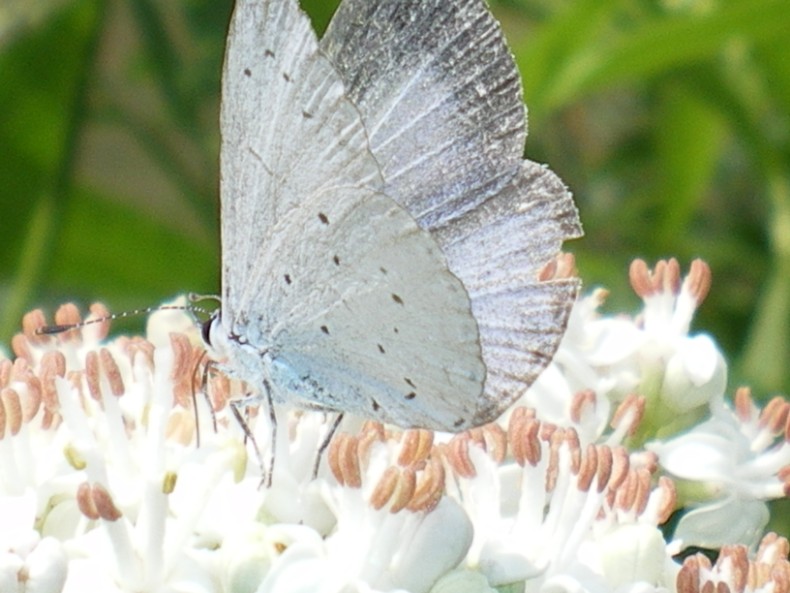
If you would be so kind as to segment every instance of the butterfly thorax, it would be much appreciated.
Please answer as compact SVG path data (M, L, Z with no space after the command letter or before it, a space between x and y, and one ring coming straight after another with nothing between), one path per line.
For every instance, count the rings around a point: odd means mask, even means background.
M277 347L265 336L259 336L254 345L248 338L246 327L235 323L230 327L226 327L220 312L203 324L203 339L213 358L217 363L220 370L229 376L243 381L260 396L266 385L272 390L270 394L275 401L306 409L334 410L331 404L335 398L327 392L320 380L303 371L293 368L284 358L277 355Z
M260 385L268 375L266 371L267 361L271 359L271 350L268 344L250 344L245 332L225 326L221 313L217 313L202 325L202 333L204 342L209 350L213 359L218 362L221 370L230 376L244 381L254 386Z

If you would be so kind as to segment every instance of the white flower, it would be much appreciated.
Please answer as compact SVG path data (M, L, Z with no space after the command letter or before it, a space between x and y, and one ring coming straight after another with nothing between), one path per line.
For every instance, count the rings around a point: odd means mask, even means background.
M22 591L40 593L52 593L61 591L66 577L67 559L61 543L53 537L43 537L34 529L37 497L33 490L28 489L19 495L8 495L0 497L0 591L7 592Z
M602 316L597 312L608 294L599 288L577 302L571 315L567 331L552 362L528 391L522 401L537 410L539 418L564 426L575 426L583 443L596 442L605 430L611 414L611 404L618 404L635 394L644 397L651 412L640 425L634 442L641 442L656 434L675 434L702 416L711 400L722 397L726 383L727 366L722 355L711 338L705 335L688 335L694 311L704 299L710 287L710 270L704 262L695 260L687 277L681 284L679 264L674 259L659 262L651 272L642 260L634 260L630 273L632 286L644 302L644 309L634 318L623 316ZM580 394L585 391L592 392L595 405L586 407L587 417L577 419L571 424Z
M541 423L525 408L514 410L506 433L494 425L454 437L446 449L447 462L453 473L455 488L448 487L448 493L463 505L473 523L475 537L465 562L468 569L481 572L493 587L525 581L527 591L551 591L557 588L581 591L609 591L642 583L658 588L671 585L674 575L667 571L669 557L656 525L664 521L673 507L674 493L670 482L662 480L658 489L650 490L650 470L632 466L624 449L590 445L582 448L573 429L561 429ZM618 560L631 563L631 573L611 570ZM613 544L630 540L630 548Z
M6 496L23 488L34 494L26 497L36 505L33 513L20 514L30 530L37 528L59 542L69 562L62 591L213 590L210 567L197 561L192 543L201 514L214 489L224 476L233 477L238 455L245 454L233 432L205 430L200 448L194 447L194 414L179 402L192 378L193 362L200 355L185 336L175 336L167 347L155 348L150 342L120 338L101 347L107 323L95 324L54 337L37 336L32 330L44 324L39 312L25 318L27 337L17 336L13 346L19 358L13 363L2 361L3 426L8 428L1 443L6 455L0 486ZM55 317L59 325L79 321L74 307L63 307ZM96 317L104 315L100 308L95 310ZM182 583L187 574L190 585Z
M692 262L689 274L681 284L679 265L675 259L665 262L661 260L651 272L642 260L635 260L631 266L630 275L632 286L646 304L640 318L644 334L637 356L641 378L639 392L656 402L659 407L650 417L650 425L641 427L649 433L671 434L684 428L704 413L710 400L722 397L726 383L727 368L723 357L709 336L688 336L693 313L707 295L711 284L710 268L699 259Z
M691 545L714 548L727 544L740 543L750 546L756 545L769 518L768 508L765 501L782 497L790 490L790 454L786 424L790 405L781 398L775 398L761 411L754 403L747 388L737 390L734 412L718 400L711 404L712 418L681 435L668 440L649 443L647 448L657 454L663 467L677 477L701 484L704 488L696 488L697 498L703 501L682 518L675 531L673 547L678 550Z
M742 545L725 546L721 551L714 565L702 553L686 558L677 578L677 593L698 593L702 591L737 591L745 593L776 593L782 591L787 591L790 580L790 563L787 558L790 547L786 538L780 537L773 533L768 533L763 538L755 555L750 559L747 547Z
M727 368L713 341L703 335L688 335L691 316L710 285L708 267L696 262L681 289L677 264L661 262L651 275L643 263L632 267L632 282L646 304L638 318L601 316L602 289L579 301L556 359L520 403L494 423L456 435L392 428L346 416L313 474L318 452L335 418L276 405L271 412L256 392L209 365L194 323L183 313L162 310L149 318L148 338L107 338L108 322L100 321L48 337L34 332L46 322L40 311L27 315L13 344L16 360L0 360L0 591L208 593L314 592L329 593L491 593L494 589L533 592L615 593L692 592L686 584L727 581L726 562L707 575L702 561L681 570L670 555L690 543L756 542L767 514L765 501L789 492L785 427L790 405L777 397L762 412L740 391L732 414L721 396ZM703 505L683 517L668 547L658 527L677 506L673 482L660 474L661 469L704 488ZM684 435L651 443L648 452L635 447L650 436L673 434L710 408L713 418ZM79 320L76 308L66 305L54 317L63 330ZM776 539L762 552L761 563L782 546ZM94 306L91 316L102 321L107 311ZM768 580L754 591L773 593ZM785 570L776 558L770 568Z

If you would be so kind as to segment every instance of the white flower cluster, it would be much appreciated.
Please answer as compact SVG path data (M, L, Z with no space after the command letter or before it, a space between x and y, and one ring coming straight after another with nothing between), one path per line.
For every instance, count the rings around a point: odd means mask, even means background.
M147 338L107 338L108 322L98 322L52 336L35 333L47 323L40 312L29 313L12 345L16 359L0 361L0 592L181 592L472 593L496 591L638 592L661 591L688 593L722 587L735 591L783 591L790 582L787 539L763 532L768 516L766 501L788 493L788 403L777 397L761 411L744 388L738 391L732 409L725 401L726 363L711 338L689 334L691 318L711 284L707 265L696 261L683 281L677 263L669 260L650 270L640 261L631 266L631 282L645 306L637 318L600 316L597 310L605 296L601 289L578 301L565 338L551 366L513 409L497 422L457 435L400 429L346 417L314 472L315 459L333 420L319 413L262 406L258 398L243 400L248 388L212 370L193 324L183 312L163 311L150 316ZM679 500L676 479L699 486L695 509L685 514L670 537L659 528L677 508L693 501ZM722 549L715 565L699 555L676 561L672 557L691 544ZM75 306L63 306L54 323L67 326L80 319ZM107 311L95 305L90 317L103 320Z

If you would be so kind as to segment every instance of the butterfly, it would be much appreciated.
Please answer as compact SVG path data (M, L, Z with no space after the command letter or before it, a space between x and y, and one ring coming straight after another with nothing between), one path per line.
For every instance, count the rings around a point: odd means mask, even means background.
M205 327L205 336L228 372L277 400L301 408L348 413L397 425L456 432L491 422L519 397L549 363L562 338L580 283L574 276L545 274L564 240L582 235L577 212L566 186L547 167L522 159L527 122L519 75L498 24L482 0L343 0L320 41L296 0L237 0L229 30L222 80L220 165L222 275L221 308Z

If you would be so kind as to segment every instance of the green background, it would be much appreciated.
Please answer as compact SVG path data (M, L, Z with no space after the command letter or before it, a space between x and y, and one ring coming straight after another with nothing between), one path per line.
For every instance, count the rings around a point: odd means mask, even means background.
M786 0L579 0L573 1L515 0L493 3L521 69L530 116L529 158L550 164L574 192L587 236L566 246L575 253L586 288L602 285L613 290L606 310L636 312L640 303L627 286L627 267L632 258L678 257L685 271L693 257L703 257L713 267L713 289L695 321L694 331L709 331L722 346L731 365L731 388L748 381L760 398L788 388L790 314L790 57L790 13ZM59 0L5 0L0 6L0 298L0 342L7 344L25 310L72 300L83 306L100 299L116 311L153 305L187 291L218 292L217 176L219 76L231 1L205 0ZM320 29L325 25L336 2L302 2Z

